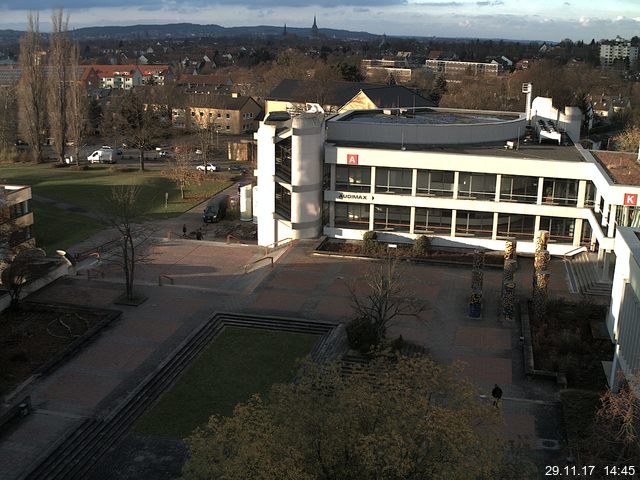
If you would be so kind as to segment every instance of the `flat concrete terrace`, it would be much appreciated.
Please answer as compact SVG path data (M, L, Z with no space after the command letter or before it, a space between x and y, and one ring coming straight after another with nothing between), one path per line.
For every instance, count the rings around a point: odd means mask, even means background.
M375 261L319 256L310 253L316 242L301 242L293 248L279 250L273 269L267 262L256 264L255 270L245 276L244 265L264 255L257 247L175 239L159 240L150 246L150 263L140 268L138 287L149 299L138 307L116 306L112 303L122 292L121 280L110 266L104 266L104 278L80 276L62 279L34 295L33 300L117 308L123 311L122 318L103 332L87 347L50 375L35 382L29 389L36 410L0 439L0 463L3 467L3 478L16 479L49 447L86 418L99 418L111 410L203 321L217 311L292 317L336 323L351 319L351 300L347 286L353 284L360 292L365 286L364 277ZM504 389L504 438L520 441L534 449L542 439L561 439L556 419L558 394L556 386L525 380L518 326L503 326L497 317L501 275L499 270L485 269L483 318L477 321L467 318L467 302L471 281L471 269L406 263L402 268L406 289L424 301L427 307L418 319L403 319L391 328L391 333L426 347L436 360L445 363L460 362L461 374L473 380L487 396L495 382ZM555 295L570 296L562 263L552 261L551 287ZM532 268L530 258L522 258L516 277L519 294L530 295ZM154 454L142 449L156 448L158 443L129 440L124 444L141 449L140 458L153 458ZM109 479L146 478L126 475L131 470L124 468L120 471L109 471ZM173 283L158 285L158 275L172 277ZM104 478L108 463L97 468L96 478ZM153 479L170 478L159 474Z

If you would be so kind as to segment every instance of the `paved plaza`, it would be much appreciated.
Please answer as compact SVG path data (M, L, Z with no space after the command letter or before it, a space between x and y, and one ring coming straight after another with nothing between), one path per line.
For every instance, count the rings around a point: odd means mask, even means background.
M317 242L303 242L275 253L275 265L262 261L264 250L255 246L171 238L155 238L148 248L149 260L136 275L138 288L148 299L138 307L116 306L113 302L122 292L121 277L109 264L94 266L92 275L65 277L32 295L31 300L91 306L122 310L123 316L61 367L28 387L35 411L0 438L0 462L3 479L15 479L66 433L73 430L84 418L104 416L198 326L215 312L258 313L262 315L279 315L339 323L349 320L352 315L349 287L362 291L365 276L377 263L370 260L313 255L311 251ZM503 388L504 438L535 449L542 439L563 440L557 421L558 390L555 385L528 380L524 375L519 326L502 326L498 316L502 271L486 268L484 278L484 303L482 319L473 320L467 316L471 277L471 268L402 263L402 277L407 290L424 302L426 309L416 318L404 318L391 327L391 334L424 346L437 361L448 364L459 361L461 375L472 380L487 397L496 382ZM530 295L532 268L531 259L522 258L515 276L520 295ZM551 290L557 295L570 296L562 263L552 262ZM175 219L163 231L178 231L183 219ZM112 479L137 478L124 473L131 470L123 467L120 474L107 477ZM129 438L127 445L145 442Z

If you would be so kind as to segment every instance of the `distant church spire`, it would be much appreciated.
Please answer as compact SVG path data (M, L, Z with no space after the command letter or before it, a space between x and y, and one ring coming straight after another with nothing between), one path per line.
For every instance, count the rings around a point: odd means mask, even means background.
M282 34L283 36L287 36L287 27L285 22Z
M312 24L311 30L311 34L313 37L317 37L319 32L318 33L318 29L316 21L316 17L314 14L313 26Z

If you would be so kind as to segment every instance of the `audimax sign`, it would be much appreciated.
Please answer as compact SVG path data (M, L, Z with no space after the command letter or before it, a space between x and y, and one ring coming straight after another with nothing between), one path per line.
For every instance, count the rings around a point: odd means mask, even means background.
M336 200L367 201L373 201L373 195L362 193L338 192L337 191Z

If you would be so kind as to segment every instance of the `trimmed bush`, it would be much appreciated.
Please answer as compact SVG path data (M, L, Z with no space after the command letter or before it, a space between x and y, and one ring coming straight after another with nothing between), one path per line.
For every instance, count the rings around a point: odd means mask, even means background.
M377 255L379 248L379 243L377 239L377 233L374 231L368 231L363 234L363 253L370 255Z
M346 325L346 330L348 341L350 348L357 350L362 354L366 354L371 351L371 349L379 344L381 339L380 338L374 324L369 319L362 317L353 320Z
M413 255L417 257L426 256L430 253L431 249L431 239L425 235L420 235L422 236L417 237L413 245Z

